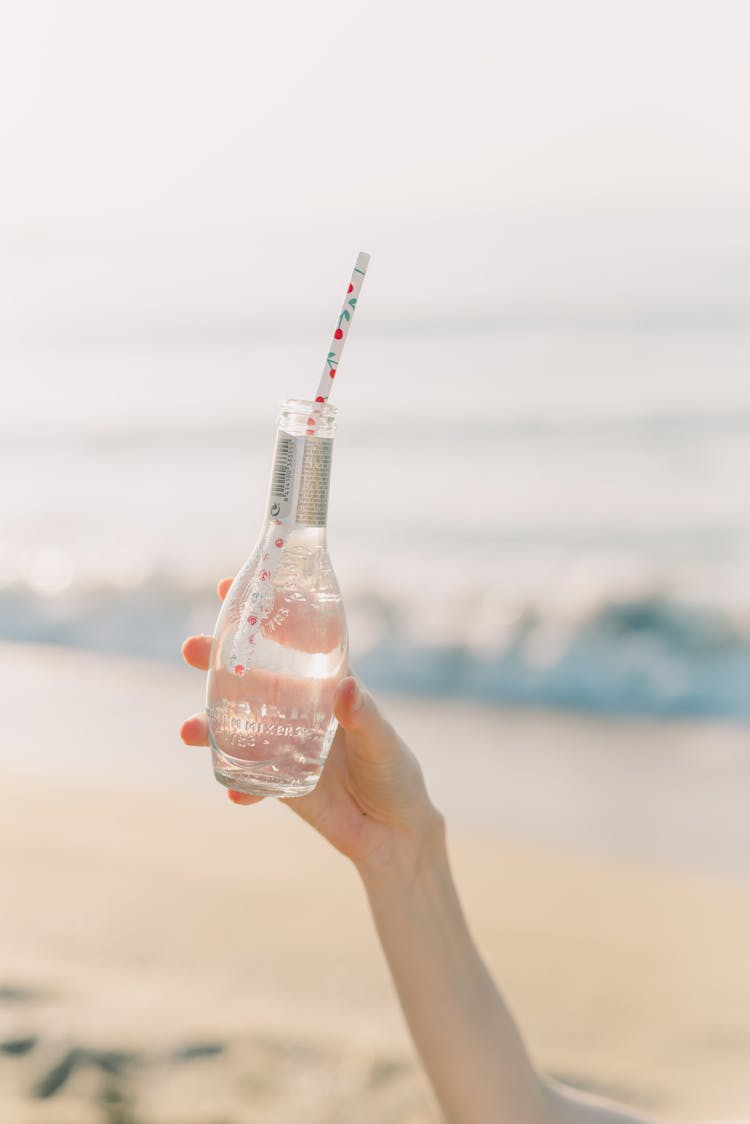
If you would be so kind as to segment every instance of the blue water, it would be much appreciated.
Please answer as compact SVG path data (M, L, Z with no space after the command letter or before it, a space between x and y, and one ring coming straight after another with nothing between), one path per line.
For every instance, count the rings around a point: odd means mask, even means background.
M411 330L363 321L342 369L329 522L329 547L347 603L354 664L374 687L481 698L502 704L573 708L598 712L750 718L750 329L747 324L695 321L687 314L658 319L579 316L555 325L507 321L453 324L422 322ZM215 580L237 568L253 546L264 502L279 399L312 391L326 332L203 331L177 326L165 338L148 333L17 342L2 358L11 375L0 425L4 517L0 537L0 637L175 659L186 632L213 630Z

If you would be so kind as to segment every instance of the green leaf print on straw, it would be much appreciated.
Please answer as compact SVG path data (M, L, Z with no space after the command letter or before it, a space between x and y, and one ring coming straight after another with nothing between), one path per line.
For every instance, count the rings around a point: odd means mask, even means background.
M358 255L344 301L343 307L338 319L315 398L316 403L321 404L326 402L329 396L354 312L370 258L369 254L362 252Z
M260 573L258 587L250 591L243 609L244 615L242 624L238 630L229 663L229 669L236 675L244 675L253 660L253 647L257 633L264 626L273 605L273 580L286 546L288 532L294 521L294 513L290 511L283 519L275 518L278 533L264 558L267 567ZM346 323L348 329L369 261L369 254L360 253L357 259L337 327L329 350L315 401L320 405L326 402L342 354L345 336L340 324ZM307 435L315 437L315 409L308 419ZM351 315L346 307L347 302L353 311Z

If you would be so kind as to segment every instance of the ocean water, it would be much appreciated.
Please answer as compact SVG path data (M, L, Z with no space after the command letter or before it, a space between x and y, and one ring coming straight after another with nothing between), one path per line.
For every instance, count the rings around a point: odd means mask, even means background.
M660 318L598 313L555 321L546 317L369 324L363 313L348 348L333 401L340 409L329 514L329 546L347 606L354 666L375 687L598 712L750 718L750 327L684 314ZM182 637L191 630L213 631L216 578L235 572L256 541L267 488L278 404L283 397L312 394L328 331L252 324L174 322L124 331L99 317L97 332L56 331L10 338L3 350L4 384L0 444L3 497L0 533L0 638L67 645L177 660Z

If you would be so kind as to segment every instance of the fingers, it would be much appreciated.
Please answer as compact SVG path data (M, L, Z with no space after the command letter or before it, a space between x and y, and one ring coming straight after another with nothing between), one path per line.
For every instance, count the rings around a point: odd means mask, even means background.
M338 684L334 693L333 704L334 714L341 726L347 730L355 724L358 710L362 707L362 693L355 678L348 674Z
M212 637L205 635L195 635L187 638L182 647L182 656L189 665L206 672L210 665L210 656ZM224 600L233 581L231 577L220 579L217 585L217 593L221 600Z
M397 737L393 729L380 712L373 698L358 682L353 676L347 676L339 682L334 694L333 705L334 714L347 736L346 740L348 749L369 758L380 758L392 752L397 742Z
M186 745L195 746L209 746L208 725L207 715L203 714L195 714L183 722L180 732L181 738Z
M182 645L182 658L191 666L204 671L209 670L211 647L213 638L206 635L189 636Z
M375 703L372 697L358 682L354 676L348 675L338 683L333 700L333 708L335 716L343 728L348 732L358 732L363 733L375 724L380 717Z
M246 794L235 790L229 789L227 793L230 802L236 805L248 805L256 803L264 799L262 796Z

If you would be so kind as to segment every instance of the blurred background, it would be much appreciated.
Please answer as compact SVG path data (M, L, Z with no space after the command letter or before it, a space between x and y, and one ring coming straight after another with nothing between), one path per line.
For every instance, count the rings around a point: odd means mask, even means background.
M747 969L719 942L748 923L747 735L750 665L750 154L746 140L750 11L740 0L461 4L381 1L378 5L135 2L127 5L37 2L0 13L0 478L0 635L7 699L6 758L10 878L28 858L23 795L33 783L38 807L72 776L133 786L151 770L189 789L218 840L231 828L201 805L211 784L205 763L184 765L174 742L184 706L200 710L202 686L178 662L185 634L214 629L216 579L237 569L254 545L263 512L279 401L313 394L352 262L361 248L373 257L333 400L338 409L328 540L348 610L353 663L374 690L385 693L465 838L479 828L499 847L509 839L614 861L680 867L680 875L737 880L730 903L683 898L645 977L697 913L715 924L686 955L684 976L705 981L674 1025L693 1026L639 1085L654 1042L641 1042L636 1004L629 1047L592 992L590 1041L575 1058L574 1075L666 1111L688 1105L737 1113L750 1099L742 1058L750 1049ZM180 1109L77 1089L77 1119L128 1121L282 1120L292 1073L305 1072L325 1122L340 1117L372 1120L432 1120L411 1061L389 1086L347 1086L300 1056L261 1110L250 1093L191 1117L178 1081ZM58 946L39 892L32 910L18 909L13 957L37 941L38 959L8 965L8 992L31 990ZM532 965L509 983L545 1058L570 1046L532 987ZM47 1101L15 1076L41 1056L32 1047L7 1077L16 1120L42 1121ZM9 999L9 1039L40 1036L46 1007ZM132 817L102 823L101 838L130 840L145 806L133 791ZM694 1041L710 1042L714 1078L696 1092ZM674 891L633 890L653 931L652 902ZM321 852L318 903L337 877ZM480 918L490 960L503 926ZM591 1045L609 1026L614 1036L607 1058ZM536 971L548 971L552 945L540 947ZM682 974L658 1012L685 991ZM92 949L80 937L81 981ZM600 900L594 874L582 901ZM713 1030L699 1017L716 1000ZM624 959L623 995L635 987ZM731 975L716 982L717 956Z
M2 476L8 483L0 558L3 636L174 659L187 628L212 629L214 579L235 570L255 543L265 498L279 400L313 394L351 262L360 247L373 253L372 270L334 400L341 410L330 518L331 553L349 605L354 659L374 685L606 711L748 717L750 511L741 481L750 474L748 346L750 153L743 140L748 16L743 4L634 5L626 12L596 3L437 11L417 3L358 10L159 4L141 7L35 4L5 17L2 75L2 303L8 323L3 342Z

